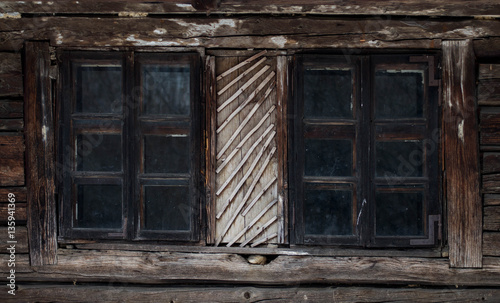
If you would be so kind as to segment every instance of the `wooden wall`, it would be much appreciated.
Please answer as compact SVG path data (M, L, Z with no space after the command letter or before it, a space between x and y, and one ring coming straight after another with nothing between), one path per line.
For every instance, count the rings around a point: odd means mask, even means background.
M169 1L152 3L98 2L89 6L84 0L77 4L56 0L51 6L44 2L0 1L0 42L0 260L0 273L5 278L9 269L6 264L7 210L7 193L16 194L16 282L18 289L16 297L6 295L6 282L0 288L0 296L4 302L33 301L116 301L133 302L140 300L180 302L218 301L222 302L270 300L280 302L326 301L349 302L355 299L362 302L399 301L425 302L460 301L497 301L500 295L500 66L498 59L500 44L499 20L489 15L500 16L500 4L496 1L467 1L467 6L461 1L449 1L436 5L429 1L408 1L406 7L398 1L375 1L368 5L354 1L352 7L341 5L343 1L317 1L309 6L301 6L293 1L276 1L279 5L271 5L259 0L246 1L244 10L235 1L222 1L221 6L207 18L205 12L195 12L188 1ZM269 248L258 251L237 248L189 247L127 244L123 245L88 243L59 245L57 265L30 267L28 254L24 147L22 51L25 40L48 40L52 46L100 48L127 47L168 47L177 46L219 48L265 48L298 50L302 48L407 48L440 50L442 39L474 39L477 56L488 55L490 61L479 64L478 88L482 189L484 202L483 269L450 269L446 250L391 251L391 257L382 251L284 248ZM344 15L354 14L385 14L422 16L411 20L390 19L383 15L362 19L326 16L333 13ZM249 253L267 254L270 262L265 265L253 265L246 262ZM428 15L438 17L443 15L470 16L481 15L485 18L452 20L447 18L427 20ZM250 15L219 18L217 12L237 15L243 12ZM96 12L107 14L107 18L91 17ZM62 13L62 16L47 17L46 13ZM154 18L145 17L153 12L161 15ZM178 18L164 15L180 13ZM270 14L281 14L277 19Z

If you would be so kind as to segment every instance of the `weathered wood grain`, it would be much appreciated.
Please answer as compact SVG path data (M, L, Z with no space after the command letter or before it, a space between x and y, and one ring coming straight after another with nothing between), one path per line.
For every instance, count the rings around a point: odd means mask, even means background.
M486 108L482 107L480 111L480 144L485 145L500 145L500 107L494 107Z
M500 153L490 153L486 152L483 154L482 161L482 172L483 174L494 173L500 173Z
M23 92L23 86L22 75L17 73L7 73L3 74L0 74L0 96L21 96Z
M15 238L14 239L8 238L8 231L7 227L0 227L0 250L2 253L6 253L8 248L12 244L8 244L7 241L18 241L15 244L15 250L16 254L28 253L28 243L27 228L24 226L17 226L14 234Z
M455 0L440 2L429 0L382 1L384 0L366 1L358 0L346 2L339 0L316 0L312 1L292 0L277 0L273 1L257 0L238 1L234 0L222 0L217 9L211 9L210 13L252 14L256 13L289 15L294 14L343 15L370 15L389 16L394 15L399 16L403 15L412 16L441 16L446 15L457 16L496 16L500 14L500 7L497 2L493 0L466 1ZM114 1L70 2L58 0L48 2L20 1L8 0L0 2L0 9L8 13L89 13L112 14L123 12L141 12L153 14L178 13L192 13L197 11L191 4L192 0L185 0L179 1L169 0L158 2L136 1ZM199 11L200 14L206 11Z
M487 206L500 205L500 195L498 194L485 194L484 197L484 206Z
M4 188L0 188L0 203L4 202L5 203L9 202L8 201L8 194L11 193L15 195L14 199L15 197L16 202L26 202L26 187L6 187L8 188L2 187Z
M481 80L478 85L478 99L479 105L490 105L494 103L500 102L500 79L490 79L488 80Z
M21 74L22 72L22 67L21 54L19 53L9 53L3 52L1 53L0 54L0 74L11 73L16 73Z
M471 40L464 41L443 41L443 70L444 110L443 114L445 145L446 190L448 207L448 238L450 258L450 266L455 267L482 267L482 250L481 246L482 226L482 202L480 198L479 154L477 116L475 101L475 59Z
M115 47L120 46L195 46L235 48L288 48L292 49L311 48L353 47L376 48L386 47L390 45L399 48L419 48L432 49L439 48L441 39L463 39L470 38L479 39L498 35L498 22L494 20L433 21L427 20L413 20L393 18L351 19L336 19L293 17L276 18L264 16L241 18L116 18L56 17L9 19L0 24L0 41L13 42L23 39L49 39L52 45L61 46ZM15 48L14 45L7 48Z
M21 222L21 224L25 224L25 223L27 219L27 203L25 202L16 202L15 214L15 218L16 222ZM8 221L8 204L6 203L0 203L0 224L2 225L6 225Z
M56 263L57 235L55 203L54 170L54 135L52 114L51 81L49 77L50 59L49 46L48 42L25 42L25 108L25 129L27 158L26 171L27 198L29 210L28 229L31 265L36 266Z
M500 232L487 232L483 233L483 255L488 256L500 256Z
M474 41L474 48L475 54L479 57L483 59L489 58L490 59L495 60L497 59L500 52L500 37L496 36L497 37L493 36L491 37Z
M0 136L0 186L21 186L25 184L24 163L24 140L23 136L19 134L6 133L1 135Z
M206 100L206 131L204 140L205 142L205 152L206 174L205 184L206 192L206 205L207 234L206 240L209 245L215 242L215 214L216 210L215 205L215 196L216 186L215 181L216 173L215 173L217 162L215 158L216 152L216 136L210 135L208 134L215 134L217 125L216 124L216 99L216 90L217 86L215 64L215 56L207 56L205 68L206 78L205 94Z
M22 118L23 116L23 101L20 99L4 99L0 100L0 119L9 118Z
M450 268L448 259L444 258L435 259L395 257L329 257L279 256L264 266L249 264L245 258L239 255L227 254L181 253L118 251L87 251L58 249L58 264L30 268L27 255L18 255L16 266L16 281L20 285L28 281L62 282L73 281L77 283L92 282L106 283L119 281L123 283L153 284L192 283L249 283L257 285L289 285L320 284L325 285L337 283L348 284L357 283L406 285L405 284L437 285L490 286L500 287L498 276L500 269L500 258L484 257L483 269L462 269ZM0 274L5 274L8 267L3 261L0 265Z
M363 287L282 287L269 287L265 288L257 287L212 287L208 288L203 286L179 287L129 287L116 284L101 286L77 285L20 285L16 293L15 300L8 296L4 302L34 301L41 302L130 302L211 302L259 302L263 301L278 302L352 302L354 297L359 302L417 302L421 303L444 302L495 302L500 295L500 289L458 289L454 288L434 289L426 289L415 287L387 288Z
M482 80L499 79L496 81L500 81L500 64L479 64L479 69L478 80Z
M500 193L500 174L496 173L495 174L491 174L485 175L482 176L482 192L487 194L492 193Z
M22 131L24 127L24 123L23 119L0 119L0 131Z
M487 206L489 207L484 207L484 230L487 231L500 231L500 207L498 206Z

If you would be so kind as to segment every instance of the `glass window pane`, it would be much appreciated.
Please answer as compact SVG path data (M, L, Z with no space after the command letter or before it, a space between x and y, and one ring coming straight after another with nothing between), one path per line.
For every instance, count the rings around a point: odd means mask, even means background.
M383 142L379 141L375 143L376 153L376 177L419 177L423 176L423 164L425 160L423 149L422 141L417 140L415 141L395 141Z
M189 66L171 66L145 65L142 67L143 87L143 113L153 115L177 115L186 116L190 114L190 70Z
M86 133L77 135L77 164L76 166L78 171L122 171L122 154L121 135L115 135L92 133Z
M418 236L424 234L423 223L423 192L376 192L376 235L381 236Z
M77 207L77 227L82 228L122 228L122 185L77 185L77 191L78 198Z
M405 118L416 118L423 117L423 104L424 80L423 71L419 70L378 70L375 74L375 117L383 119L386 118L390 119Z
M76 107L75 111L79 113L121 113L122 109L122 70L121 66L105 66L83 65L77 67L77 79L76 83L77 89Z
M312 235L353 235L352 220L352 191L346 190L305 190L304 212L305 234Z
M145 154L144 165L145 173L189 173L190 169L190 158L189 137L186 135L166 135L162 136L152 135L146 135L144 138L144 144Z
M353 106L352 97L352 78L350 69L341 69L326 68L322 69L306 69L304 73L304 116L307 118L352 118L352 110Z
M352 142L349 140L314 139L305 139L305 167L304 174L307 176L352 176L353 156Z
M186 186L144 186L145 196L144 200L145 205L144 218L144 225L146 230L165 230L186 231L190 230L191 224L191 213L192 213L189 196L189 188Z

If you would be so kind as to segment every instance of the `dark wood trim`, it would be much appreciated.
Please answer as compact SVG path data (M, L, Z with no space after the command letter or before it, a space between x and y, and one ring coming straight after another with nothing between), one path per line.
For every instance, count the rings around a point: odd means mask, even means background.
M205 115L206 119L206 127L204 132L206 167L206 177L205 181L206 195L206 210L207 224L206 241L209 245L215 243L216 219L215 217L216 213L215 197L216 187L215 181L216 175L215 171L217 162L216 159L216 116L217 86L215 66L216 57L211 55L206 57L205 71L206 87L205 85L206 99L206 111Z
M24 88L25 104L24 110L26 147L26 179L28 210L28 227L30 258L31 265L37 266L57 263L57 237L55 191L54 182L55 174L54 165L55 161L54 146L54 126L52 105L51 82L49 77L50 61L49 42L25 42Z
M472 268L480 268L482 264L482 202L480 197L479 176L479 150L477 112L475 92L475 75L476 68L472 40L467 40L443 42L443 88L444 92L443 109L446 181L446 195L448 211L448 239L451 267Z

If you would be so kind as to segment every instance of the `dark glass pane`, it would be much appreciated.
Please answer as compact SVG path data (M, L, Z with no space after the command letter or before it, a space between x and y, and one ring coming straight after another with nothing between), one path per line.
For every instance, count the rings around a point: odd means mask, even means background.
M353 235L352 222L352 192L345 190L305 190L304 212L305 234L310 235Z
M350 70L334 69L306 69L304 73L304 114L305 118L352 118L352 82Z
M77 87L76 112L83 113L121 113L122 109L122 68L119 66L77 66Z
M77 135L77 171L121 171L122 167L122 160L121 135L116 135L89 133L84 134Z
M376 151L376 177L419 177L423 176L423 164L425 160L425 157L423 153L423 146L421 141L396 141L382 142L378 141L375 145Z
M352 142L349 140L314 139L305 139L305 169L304 174L307 176L351 176L352 174L353 159Z
M377 192L376 197L376 234L379 236L418 236L424 234L423 225L423 196L422 192L414 192L410 193L406 192Z
M77 223L77 227L84 228L122 228L122 185L78 185Z
M179 115L186 116L190 114L190 70L189 66L172 66L144 65L142 69L143 83L143 113L154 115Z
M406 70L400 71L378 70L375 75L375 114L376 118L387 118L391 119L404 118L414 118L423 117L423 100L424 82L423 71L410 71Z
M173 136L169 135L163 136L158 136L148 135L144 137L144 145L145 153L144 165L145 173L189 173L190 169L190 161L189 136Z
M189 197L189 190L187 186L144 186L145 196L144 226L146 230L168 230L183 231L190 230L191 222L191 205Z

